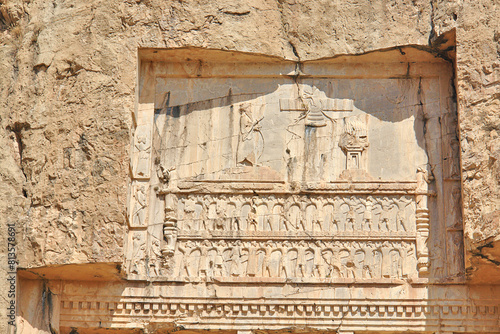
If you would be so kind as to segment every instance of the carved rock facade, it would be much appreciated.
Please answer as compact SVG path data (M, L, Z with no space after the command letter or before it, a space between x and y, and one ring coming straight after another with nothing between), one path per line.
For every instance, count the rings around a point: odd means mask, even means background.
M177 325L189 329L223 329L232 330L283 329L293 324L323 330L359 331L398 330L452 331L457 330L492 330L499 316L497 302L482 290L473 296L464 286L463 242L458 151L456 135L457 120L449 64L420 51L406 47L404 60L396 51L376 60L366 56L297 63L241 54L194 50L145 50L141 51L140 84L132 148L128 235L125 258L126 285L97 285L91 290L103 293L101 298L78 298L71 286L61 293L61 328L96 318L115 328ZM481 312L488 315L480 324L471 320ZM452 320L444 326L437 320L447 313ZM118 299L104 290L122 289ZM143 319L137 323L125 325L130 319Z

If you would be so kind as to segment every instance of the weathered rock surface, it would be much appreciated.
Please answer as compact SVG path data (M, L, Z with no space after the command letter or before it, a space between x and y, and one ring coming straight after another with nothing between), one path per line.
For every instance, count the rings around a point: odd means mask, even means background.
M3 128L16 132L22 151L20 167L26 177L25 190L30 206L24 214L21 266L26 267L53 264L90 262L120 262L125 213L130 117L134 102L137 47L168 47L195 46L253 52L301 60L345 54L356 54L378 49L410 44L425 45L438 33L451 27L453 15L448 4L421 2L410 6L403 2L385 2L374 7L370 2L296 2L260 1L251 3L228 1L209 2L173 1L123 2L119 1L59 2L34 1L29 3L10 1L3 5L2 58L10 66L1 87L5 97L2 107Z
M473 2L465 2L458 21L457 34L457 72L459 116L462 156L462 165L465 245L467 254L466 265L470 279L474 282L500 282L500 108L500 9L495 1Z
M1 119L0 204L1 230L6 230L5 223L17 222L20 266L26 268L57 264L123 261L130 145L131 112L134 108L138 47L175 47L192 46L266 54L294 60L305 60L347 54L356 54L404 45L433 46L444 33L457 29L457 77L463 176L464 228L470 278L474 281L499 282L500 205L499 166L500 152L499 94L499 9L494 0L468 1L384 1L374 5L372 1L191 1L41 1L7 0L0 5L0 115Z

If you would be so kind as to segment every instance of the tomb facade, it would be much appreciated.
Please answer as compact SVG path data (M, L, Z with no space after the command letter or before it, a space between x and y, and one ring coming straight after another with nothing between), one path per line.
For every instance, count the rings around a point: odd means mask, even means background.
M244 53L189 48L141 50L129 161L130 171L126 237L122 263L112 269L105 264L95 265L91 276L80 281L68 276L69 269L52 272L48 286L51 307L46 310L51 328L60 333L135 333L139 331L154 333L213 331L248 333L266 331L361 333L387 332L441 333L498 332L500 318L496 286L470 286L465 281L457 116L453 86L453 72L449 62L417 48L407 47L396 50L301 62ZM20 303L25 319L36 312L25 296ZM36 291L31 280L23 280L23 291Z
M295 62L250 54L194 49L142 50L130 164L130 193L128 203L128 227L123 282L87 284L67 283L60 288L60 327L133 329L162 330L209 330L250 331L306 328L311 331L366 332L384 331L443 332L496 331L499 319L498 300L486 289L467 287L464 278L463 240L456 109L453 99L452 70L448 62L409 46L399 51L305 62Z

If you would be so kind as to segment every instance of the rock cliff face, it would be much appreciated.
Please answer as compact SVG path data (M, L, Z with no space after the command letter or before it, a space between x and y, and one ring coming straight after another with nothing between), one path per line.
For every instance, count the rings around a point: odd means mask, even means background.
M499 268L500 219L500 172L499 63L500 46L499 9L494 0L470 1L339 1L266 0L252 1L112 1L6 0L0 6L0 141L2 149L0 153L0 213L3 231L7 222L17 222L20 267L27 268L51 265L100 262L123 262L131 120L130 114L134 107L137 70L137 49L143 47L169 48L191 46L266 54L294 60L307 60L344 54L357 54L405 45L415 45L435 52L452 53L453 47L448 32L457 31L457 69L458 103L462 154L465 239L470 279L500 281L491 274Z
M11 171L26 178L22 186L19 178L9 182L25 200L26 208L15 218L23 220L18 229L22 236L20 258L22 267L56 264L96 262L121 262L127 181L130 114L133 109L138 47L172 47L193 46L267 54L295 60L304 60L346 54L358 54L378 49L413 44L427 47L440 33L453 27L455 10L448 4L422 2L411 6L401 2L385 2L374 6L370 1L335 2L257 1L250 4L244 1L212 1L208 3L193 1L86 1L35 1L29 2L9 1L2 5L2 71L2 128L10 149L5 151L16 164L9 164Z
M493 0L483 2L465 2L457 27L457 65L458 103L462 156L462 164L464 219L464 226L468 273L471 280L479 282L499 282L500 274L500 135L500 19L499 21L500 10Z

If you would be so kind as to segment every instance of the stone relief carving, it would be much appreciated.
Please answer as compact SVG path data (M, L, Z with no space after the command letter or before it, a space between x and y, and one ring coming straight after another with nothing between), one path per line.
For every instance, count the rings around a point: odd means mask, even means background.
M135 226L145 226L146 221L147 209L147 195L146 186L142 184L136 186L136 189L134 193L134 210L132 216L132 224Z
M429 211L427 203L428 201L428 185L434 179L428 167L429 166L418 167L416 174L417 174L416 207L417 205L416 214L417 238L417 253L418 261L417 265L420 276L428 276L430 264L429 259L429 248L428 244L429 234Z
M307 278L314 279L337 278L368 279L403 279L408 278L416 274L415 259L415 241L308 241L302 240L298 241L278 240L250 241L234 240L230 241L205 239L193 241L180 241L178 245L179 255L176 259L174 277L186 279L203 279L241 277Z
M257 119L252 108L249 104L243 104L239 106L240 118L240 124L239 139L237 153L237 165L252 166L259 164L257 163L262 154L264 147L264 137L261 130L261 122L265 116L262 116Z
M417 276L417 253L424 256L429 254L417 249L419 240L416 228L416 197L405 195L285 195L271 194L262 196L200 193L194 194L170 193L165 195L163 239L153 238L149 258L149 275L178 280L192 280L222 278L232 280L239 278L266 277L284 279L406 279ZM144 244L134 235L134 256L130 273L144 276L144 269L140 269L141 263L135 256L144 256Z
M323 102L320 98L320 91L316 87L304 86L303 89L303 93L301 99L305 106L307 110L305 115L306 119L306 126L317 127L326 126Z
M362 234L367 232L384 233L414 233L415 200L408 196L293 196L275 195L261 196L257 199L250 195L225 195L221 196L205 194L184 195L180 194L176 196L180 204L176 213L170 205L166 205L166 209L169 213L169 218L175 216L180 235L202 235L207 234L217 235L228 235L234 231L256 234L273 235L278 233L297 232L314 233L318 235L327 235L333 233L351 233Z
M146 241L143 234L139 232L132 234L132 254L131 259L130 273L141 276L146 274L145 260L146 254Z
M346 83L308 79L307 83L277 84L269 94L230 94L211 99L212 92L204 91L209 99L171 106L163 117L167 120L153 137L148 121L138 124L134 137L132 174L135 182L151 179L152 187L135 187L131 197L133 210L130 226L132 230L147 229L146 253L137 242L131 242L133 253L148 258L144 263L129 257L130 273L139 279L146 274L165 280L207 280L216 278L232 282L257 278L322 280L327 279L384 280L429 277L432 259L440 257L430 253L431 216L428 203L435 194L429 188L435 189L431 167L442 162L438 175L451 183L457 178L457 142L431 158L427 155L428 145L415 128L419 123L410 121L414 111L409 109L395 116L396 109L384 112L378 100L370 111L370 99L339 99L331 96L348 96ZM450 219L444 223L448 232L461 231L460 185L441 203L450 209ZM385 172L376 171L385 169L381 153L391 149L392 141L384 142L386 130L394 134L401 134L404 144L398 146ZM442 251L446 254L457 245L455 234L447 234L447 244ZM147 215L148 200L155 201L154 218ZM460 271L435 266L433 273ZM410 138L403 138L405 131L415 131ZM405 153L409 147L416 150L414 155ZM451 138L455 133L448 130L444 135ZM156 191L156 198L148 193L150 188ZM150 166L153 153L155 160L154 167ZM451 115L444 122L453 123Z
M346 169L365 169L364 152L369 145L367 134L367 125L357 117L343 119L345 120L342 133L340 137L339 145L346 155Z
M151 147L151 131L150 126L146 125L141 125L136 128L134 143L134 150L135 150L133 162L133 172L135 178L149 178L150 174Z
M306 122L305 125L311 127L322 127L327 125L326 120L329 119L331 120L337 118L326 113L331 112L353 112L353 101L348 99L333 99L327 98L324 92L323 92L315 86L307 85L299 85L299 95L298 99L280 99L280 111L301 111L302 113L299 120L305 118Z

